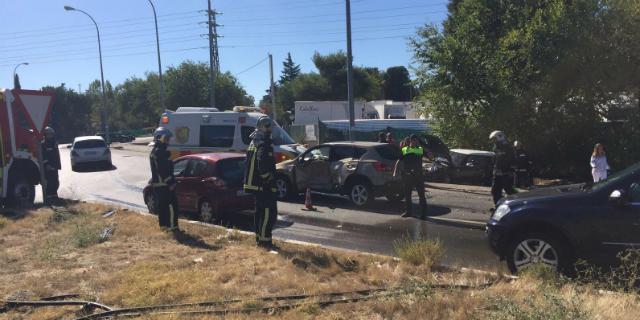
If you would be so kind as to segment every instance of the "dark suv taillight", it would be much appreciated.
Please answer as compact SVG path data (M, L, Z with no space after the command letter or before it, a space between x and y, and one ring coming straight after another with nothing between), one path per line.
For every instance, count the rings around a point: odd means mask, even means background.
M71 153L72 156L75 157L79 157L79 155L74 149Z
M111 149L107 148L104 153L104 155L106 155L110 154L110 150Z
M375 170L378 172L386 172L391 170L389 166L386 164L382 162L375 162L373 165Z

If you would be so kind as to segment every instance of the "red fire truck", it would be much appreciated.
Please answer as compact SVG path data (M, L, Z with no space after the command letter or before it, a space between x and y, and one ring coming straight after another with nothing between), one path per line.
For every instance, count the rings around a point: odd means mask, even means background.
M20 206L28 206L33 204L35 196L35 186L41 182L41 173L39 169L40 145L43 130L49 120L54 97L53 93L40 91L15 89L11 90L5 89L0 89L0 202L5 205Z

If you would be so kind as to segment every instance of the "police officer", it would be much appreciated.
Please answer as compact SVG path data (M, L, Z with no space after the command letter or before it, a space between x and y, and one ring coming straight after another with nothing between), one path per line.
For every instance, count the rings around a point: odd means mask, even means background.
M255 194L256 199L254 220L257 246L268 249L274 249L272 242L272 230L277 218L277 203L275 181L275 176L276 172L271 135L273 125L273 121L267 116L262 116L257 121L256 130L249 136L252 140L247 150L244 186L245 193L246 192Z
M492 189L491 191L493 198L494 204L497 204L499 200L503 197L503 190L509 195L516 193L516 191L513 187L513 168L515 164L514 150L508 141L505 134L501 131L497 130L492 132L489 137L494 144L493 150L495 154L493 173Z
M426 216L427 210L427 204L425 196L424 177L422 170L422 160L424 156L424 148L420 144L418 137L413 133L409 138L409 145L405 146L401 148L402 155L401 158L403 166L402 171L402 178L404 186L406 210L402 215L402 217L408 217L412 215L412 192L414 188L417 191L419 198L421 210L421 217L423 220Z
M57 191L60 185L58 171L61 170L61 166L60 155L54 129L48 126L44 130L44 139L41 143L43 165L46 188L45 202L55 201L58 197Z
M518 141L514 141L515 157L516 169L514 186L520 187L529 188L532 183L531 173L530 172L532 163L527 152L526 151L522 142Z
M171 131L163 127L158 127L154 133L154 146L150 154L150 162L152 174L152 186L156 203L156 211L158 215L160 227L164 230L171 231L179 231L178 226L178 208L175 194L176 182L174 174L173 163L170 157L170 152L166 149L173 135Z

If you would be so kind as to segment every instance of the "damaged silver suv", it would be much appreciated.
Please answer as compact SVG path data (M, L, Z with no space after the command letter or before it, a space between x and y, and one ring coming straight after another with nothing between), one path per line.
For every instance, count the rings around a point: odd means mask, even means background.
M393 145L383 143L367 142L334 142L319 145L311 148L294 159L277 164L276 182L278 199L283 200L297 194L303 193L308 188L314 191L344 195L348 196L352 203L357 206L364 206L372 202L376 196L385 196L391 201L400 201L402 197L402 185L399 177L393 177L394 166L400 155L400 149Z

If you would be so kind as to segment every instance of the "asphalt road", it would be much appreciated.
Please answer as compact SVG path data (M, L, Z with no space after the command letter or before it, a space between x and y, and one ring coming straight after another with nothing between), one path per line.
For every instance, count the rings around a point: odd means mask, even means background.
M399 216L404 204L391 204L383 198L377 199L371 208L364 210L355 210L344 198L315 194L313 199L318 211L312 212L303 211L303 199L278 203L279 217L274 234L278 238L317 243L328 246L382 254L394 255L393 241L406 237L413 239L424 237L440 240L445 250L445 264L449 265L494 270L502 265L487 247L482 224L487 217L486 212L491 206L490 196L485 188L438 184L428 186L429 218L425 221L414 218L403 218ZM72 172L70 168L69 149L61 148L62 163L60 195L66 198L97 201L119 205L146 212L141 190L150 177L148 156L143 147L129 149L125 146L126 150L112 150L114 168L102 171L90 169L85 172ZM223 225L251 231L251 216L247 213L240 213L224 218Z

